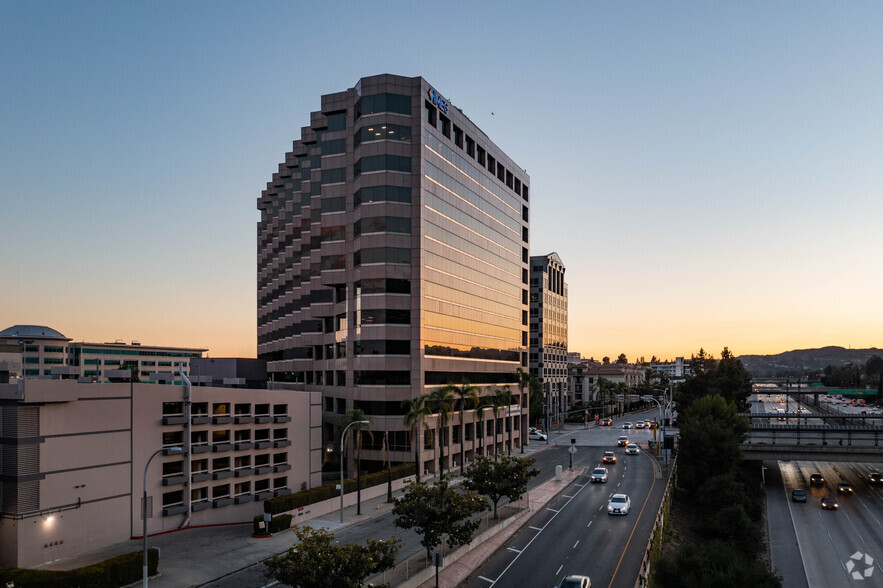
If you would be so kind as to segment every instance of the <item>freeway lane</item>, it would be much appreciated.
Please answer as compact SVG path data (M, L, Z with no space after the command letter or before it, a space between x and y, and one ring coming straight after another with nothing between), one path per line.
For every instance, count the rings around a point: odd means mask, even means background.
M536 515L481 567L474 572L466 585L479 588L494 586L555 586L567 574L582 574L590 576L595 586L635 586L637 573L664 488L664 481L656 478L651 456L642 454L626 457L623 448L616 448L617 464L607 466L610 472L607 484L590 484L586 475L581 477ZM627 493L633 503L627 516L611 516L606 513L607 500L614 493ZM580 448L587 471L599 465L604 448Z
M863 586L883 586L883 568L880 559L883 555L883 498L879 489L862 482L873 466L866 464L843 464L828 462L779 462L783 486L802 558L807 582L810 587L845 586L858 582ZM790 502L790 491L795 488L805 488L809 495L807 504ZM837 511L824 511L819 507L823 496L835 496L840 505ZM856 493L852 496L838 496L836 488L840 481L851 482ZM813 488L809 486L809 475L818 472L825 477L825 486ZM851 557L856 553L873 557L873 565L869 566L863 560L849 565ZM869 570L870 576L857 580L849 572Z

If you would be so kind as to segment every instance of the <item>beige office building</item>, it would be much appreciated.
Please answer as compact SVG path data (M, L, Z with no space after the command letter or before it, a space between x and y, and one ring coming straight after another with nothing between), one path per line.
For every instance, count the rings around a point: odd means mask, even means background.
M262 215L257 228L258 356L268 361L268 372L279 386L322 391L326 441L335 440L335 425L348 410L361 409L373 418L372 431L388 431L393 461L415 461L402 404L450 383L460 385L465 379L487 396L509 387L514 401L495 418L487 410L484 424L473 425L473 411L467 411L462 424L456 408L442 435L418 436L419 462L422 470L437 471L434 443L442 440L444 470L454 466L463 447L467 461L477 452L505 451L511 442L516 449L526 442L528 402L517 383L516 370L527 369L528 320L529 176L456 106L424 78L380 75L360 79L352 88L322 96L320 110L312 113L256 204ZM383 436L375 434L363 453L363 464L380 467ZM438 419L430 416L425 423L438 430Z
M159 450L147 469L148 534L191 526L249 521L262 512L261 500L321 484L321 398L319 394L278 390L174 386L121 383L81 383L74 380L27 379L0 386L0 481L0 566L28 567L142 536L141 502L146 463ZM182 447L182 455L164 455L171 447Z

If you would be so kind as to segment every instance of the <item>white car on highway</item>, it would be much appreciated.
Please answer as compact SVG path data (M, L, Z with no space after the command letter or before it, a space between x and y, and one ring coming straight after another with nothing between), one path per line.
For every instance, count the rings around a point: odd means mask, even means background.
M606 483L608 480L608 472L607 468L598 467L593 470L591 474L590 481L592 483Z
M626 445L625 452L627 455L634 455L639 453L639 448L637 444L633 443L630 443Z
M608 503L608 514L619 514L624 515L628 514L630 507L630 500L628 496L624 494L614 494L610 499Z

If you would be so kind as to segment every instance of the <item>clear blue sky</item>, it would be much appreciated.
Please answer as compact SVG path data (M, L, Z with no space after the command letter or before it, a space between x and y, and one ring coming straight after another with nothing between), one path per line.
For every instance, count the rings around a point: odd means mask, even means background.
M384 73L426 77L532 176L531 254L558 252L567 267L570 298L570 349L587 355L688 356L702 345L716 354L727 344L738 355L826 345L883 346L883 274L878 263L883 246L883 2L255 2L59 2L7 1L0 4L0 196L4 232L0 263L0 328L20 323L48 325L77 340L137 339L146 344L205 346L215 355L255 355L256 199L323 94L345 90L363 76Z

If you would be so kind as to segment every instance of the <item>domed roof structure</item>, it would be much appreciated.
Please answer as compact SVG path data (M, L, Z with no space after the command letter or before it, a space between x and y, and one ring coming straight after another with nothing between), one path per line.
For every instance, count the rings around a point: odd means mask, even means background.
M31 339L38 338L71 340L59 332L51 328L45 326L29 325L16 325L0 331L0 338L16 338Z

